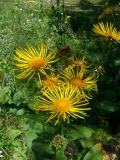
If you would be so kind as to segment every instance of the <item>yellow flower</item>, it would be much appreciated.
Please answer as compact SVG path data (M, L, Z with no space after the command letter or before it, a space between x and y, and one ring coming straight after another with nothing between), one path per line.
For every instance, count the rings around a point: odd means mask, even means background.
M51 88L54 86L60 85L62 82L59 78L59 76L56 76L52 75L50 76L46 76L46 79L42 81L43 89L46 89L50 87Z
M103 22L99 22L99 23L93 26L93 30L95 33L108 39L109 38L114 40L118 42L120 42L120 31L119 33L115 27L114 27L112 23L108 23L104 24Z
M22 49L17 49L16 51L16 55L14 55L15 62L16 61L17 61L15 65L18 67L21 72L21 73L16 76L19 79L23 79L29 77L30 80L36 73L38 76L41 83L41 74L46 75L47 75L46 70L52 70L51 66L49 65L52 63L56 61L55 59L54 61L55 55L54 53L50 53L47 47L43 42L41 45L41 48L38 48L38 50L32 46L28 46L28 48L24 49L20 48Z
M64 22L64 24L68 24L70 22L71 18L71 16L66 16Z
M91 91L96 89L96 80L93 74L90 74L88 71L87 73L84 67L82 68L81 66L81 69L77 68L75 68L70 66L66 68L63 73L60 74L62 74L62 78L65 84L72 84L72 86L78 89L83 96L84 98L89 99L91 97L90 92Z
M50 113L51 114L48 120L46 121L48 122L53 119L56 119L55 124L56 125L60 120L67 121L65 120L69 121L70 116L76 119L79 118L84 119L84 118L86 115L85 110L90 110L91 108L82 107L88 104L88 102L81 96L80 96L78 91L70 85L68 85L61 88L60 86L54 87L52 89L50 88L47 89L49 90L43 91L43 97L40 96L39 100L40 104L40 105L34 108L35 110L40 111L45 111ZM78 99L78 94L79 96L79 98Z
M80 68L80 70L88 71L87 70L88 67L86 62L83 57L83 59L82 59L71 59L71 64L70 65L71 67L75 67Z
M104 15L108 15L113 13L113 7L109 7L111 6L104 8L103 12L99 15L98 19L101 19Z

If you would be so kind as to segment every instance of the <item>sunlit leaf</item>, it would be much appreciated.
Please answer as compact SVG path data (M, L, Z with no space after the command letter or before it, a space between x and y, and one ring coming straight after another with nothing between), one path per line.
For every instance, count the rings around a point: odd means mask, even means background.
M101 148L100 149L99 145L94 145L90 150L90 152L89 150L85 156L84 156L83 160L103 160L103 154Z

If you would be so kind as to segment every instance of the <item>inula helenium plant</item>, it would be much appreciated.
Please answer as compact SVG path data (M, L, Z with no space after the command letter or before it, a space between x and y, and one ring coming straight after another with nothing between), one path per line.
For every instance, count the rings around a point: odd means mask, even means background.
M0 90L0 160L120 160L120 67L120 5L118 0L103 0L46 0L1 0L0 3Z

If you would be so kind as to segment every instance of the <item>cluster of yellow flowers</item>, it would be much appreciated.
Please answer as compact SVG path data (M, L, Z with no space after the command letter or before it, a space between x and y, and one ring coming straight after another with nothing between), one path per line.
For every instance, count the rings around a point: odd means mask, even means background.
M57 61L55 53L51 53L47 46L43 43L42 43L40 48L37 49L32 46L28 45L26 49L17 49L14 58L16 62L15 64L17 68L21 71L16 77L20 79L28 78L29 81L33 76L38 75L40 84L42 87L42 92L43 96L40 96L38 100L39 101L39 105L33 108L38 111L46 111L50 113L50 116L47 122L53 119L56 119L55 124L55 125L61 120L65 121L69 121L69 117L72 117L76 119L81 117L83 120L86 115L85 111L92 109L85 106L89 104L89 99L93 98L92 97L91 92L96 90L96 79L94 75L94 74L89 71L89 67L84 59L74 59L72 60L70 65L69 65L62 71L59 74L55 75L54 73L55 69L51 67L53 63Z

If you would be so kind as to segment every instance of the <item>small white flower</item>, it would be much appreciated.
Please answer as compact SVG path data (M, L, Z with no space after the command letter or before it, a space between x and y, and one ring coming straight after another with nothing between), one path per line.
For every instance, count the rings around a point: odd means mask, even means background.
M2 158L3 157L2 152L1 150L0 152L0 158Z
M2 156L4 155L0 155L0 158L4 157Z

